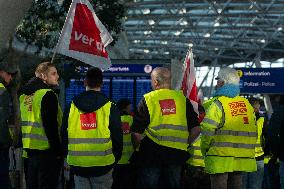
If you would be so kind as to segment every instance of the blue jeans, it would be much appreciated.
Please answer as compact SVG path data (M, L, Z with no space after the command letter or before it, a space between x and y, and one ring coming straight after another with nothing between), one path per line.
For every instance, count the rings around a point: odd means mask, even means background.
M135 188L140 189L166 189L164 188L171 189L180 189L181 176L181 172L182 166L178 165L163 165L165 166L157 167L141 167L138 174L137 187Z
M279 170L280 181L281 189L284 189L284 162L282 161L280 161L280 165Z
M276 165L272 165L266 164L264 167L264 180L263 185L265 189L280 189L279 174L279 165L275 164Z
M104 175L97 177L89 177L91 178L82 177L75 175L74 174L75 189L111 189L111 188L113 181L112 174L113 170L111 170L111 171Z
M258 161L256 161L257 165L257 171L253 172L245 173L243 173L242 184L242 188L245 189L261 189L262 187L263 178L264 174L264 161L262 160Z
M10 189L11 187L11 185L9 177L9 162L10 164L9 155L9 148L4 148L6 149L0 149L0 189Z

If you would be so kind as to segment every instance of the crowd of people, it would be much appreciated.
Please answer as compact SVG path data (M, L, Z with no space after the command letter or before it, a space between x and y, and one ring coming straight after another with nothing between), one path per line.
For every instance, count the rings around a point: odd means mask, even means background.
M31 78L22 88L19 93L21 121L21 132L26 189L54 189L59 188L59 183L64 183L64 188L87 189L105 188L122 189L134 188L141 189L170 189L189 188L238 189L284 188L284 154L283 150L284 110L284 102L283 95L274 96L275 101L274 112L270 119L260 112L260 99L241 97L239 85L240 79L236 70L228 67L221 68L216 78L217 82L216 91L212 98L199 105L199 114L195 112L190 100L180 91L171 89L171 73L168 68L160 67L153 69L151 76L152 91L144 95L134 113L131 112L131 102L127 99L121 99L117 103L113 102L101 92L103 81L103 73L100 68L89 68L85 77L84 84L86 91L74 97L71 103L62 111L59 104L57 90L59 76L55 65L49 62L43 62L38 65L35 71L35 77ZM0 189L11 189L9 178L9 149L12 144L8 126L10 113L8 86L17 71L6 66L4 57L0 66ZM60 175L63 170L69 170L67 180L62 181Z

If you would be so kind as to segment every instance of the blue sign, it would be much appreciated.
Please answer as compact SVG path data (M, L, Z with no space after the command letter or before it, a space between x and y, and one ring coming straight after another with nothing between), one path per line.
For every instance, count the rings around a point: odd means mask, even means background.
M284 68L236 68L240 76L240 87L241 93L271 93L269 94L278 93L284 93Z
M150 74L152 70L156 67L158 67L163 66L160 64L112 64L112 65L108 70L104 71L104 73L119 74L127 74L131 73L132 74Z

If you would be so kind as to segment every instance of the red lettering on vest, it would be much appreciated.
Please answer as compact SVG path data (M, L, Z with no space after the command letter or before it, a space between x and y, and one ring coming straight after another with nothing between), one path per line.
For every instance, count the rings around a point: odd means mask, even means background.
M233 102L229 103L229 106L231 110L231 114L233 117L236 116L243 115L247 115L247 109L246 105L244 101L236 101L238 102Z
M129 134L130 132L130 126L128 122L122 122L122 128L123 134Z
M33 94L25 96L24 101L24 106L26 106L28 111L31 112L32 112L32 103L34 95L34 92Z
M248 117L243 117L243 120L244 124L249 124L249 122Z
M167 99L163 100L160 100L159 102L162 114L163 115L164 115L176 114L176 105L174 100L172 99Z
M90 113L88 113L80 114L81 128L81 130L88 130L95 129L97 128L96 117L96 113L94 112Z

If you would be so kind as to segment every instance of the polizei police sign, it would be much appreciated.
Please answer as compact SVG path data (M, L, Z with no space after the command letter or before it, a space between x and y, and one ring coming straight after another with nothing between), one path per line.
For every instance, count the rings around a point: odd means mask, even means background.
M236 68L239 74L240 78L240 87L241 93L284 93L284 68Z

